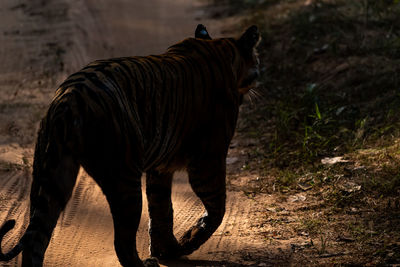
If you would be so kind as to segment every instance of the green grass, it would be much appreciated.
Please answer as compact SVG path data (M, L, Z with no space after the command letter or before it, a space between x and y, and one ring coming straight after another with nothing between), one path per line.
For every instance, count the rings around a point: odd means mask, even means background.
M321 220L315 219L303 219L301 222L301 227L310 234L317 234L321 232L321 227L323 226L323 222Z

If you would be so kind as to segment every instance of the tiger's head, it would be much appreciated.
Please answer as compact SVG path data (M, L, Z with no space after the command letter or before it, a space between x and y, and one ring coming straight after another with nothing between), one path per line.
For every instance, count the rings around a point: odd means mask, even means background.
M260 34L257 26L253 25L246 30L239 38L227 38L234 44L236 48L239 52L241 56L240 58L234 57L232 64L233 70L236 71L236 79L238 83L238 90L240 95L242 96L248 92L251 88L256 80L259 76L259 61L258 54L256 49L258 44L260 40ZM195 31L195 38L207 40L212 40L205 26L199 23Z

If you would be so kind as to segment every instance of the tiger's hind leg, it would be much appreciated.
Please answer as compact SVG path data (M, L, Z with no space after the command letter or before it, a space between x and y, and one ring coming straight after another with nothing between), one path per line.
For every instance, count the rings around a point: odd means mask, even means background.
M30 223L26 231L22 261L22 267L35 266L42 266L45 252L48 246L53 231L56 225L59 215L64 209L71 196L79 169L79 165L75 159L69 155L63 155L58 158L57 155L45 155L49 160L43 161L35 156L33 179L30 197L30 202L31 218Z
M146 175L146 190L150 220L149 235L150 233L150 250L151 256L161 259L176 258L179 253L179 245L173 233L173 209L171 199L171 188L173 176L173 173L160 173L156 171L149 171Z
M191 227L188 231L184 233L179 242L182 255L187 255L198 249L215 231L221 223L225 212L226 191L225 174L226 165L225 164L225 159L213 159L211 158L203 164L197 164L188 168L189 181L194 192L201 200L206 210L205 214L199 219L195 225Z
M149 259L142 262L139 257L136 248L136 233L139 225L142 207L141 174L124 174L120 173L114 173L112 179L107 178L99 180L94 176L95 180L98 181L106 197L110 207L114 224L114 244L117 256L122 266L126 267L129 266L159 266L156 259Z

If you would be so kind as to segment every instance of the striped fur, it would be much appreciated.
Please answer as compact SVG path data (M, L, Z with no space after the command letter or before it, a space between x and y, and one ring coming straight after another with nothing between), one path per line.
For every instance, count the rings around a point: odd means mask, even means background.
M158 266L155 260L140 261L136 251L136 234L142 208L141 175L146 172L147 195L149 203L151 250L151 255L160 258L172 258L191 253L207 240L221 223L225 209L225 158L235 128L239 106L250 80L254 80L257 66L254 50L259 38L258 29L253 25L238 39L229 38L212 40L204 26L199 25L196 31L196 38L189 38L170 47L165 54L143 57L127 57L96 61L68 77L59 87L40 128L35 153L31 194L31 220L26 232L17 246L4 255L0 249L0 260L8 261L23 251L23 266L42 266L44 255L58 218L71 196L79 166L83 167L101 187L109 203L114 222L116 252L122 266ZM171 200L171 185L173 173L179 169L187 169L191 186L206 208L206 214L177 241L172 231L173 215ZM0 230L0 240L14 225L15 221L7 221Z

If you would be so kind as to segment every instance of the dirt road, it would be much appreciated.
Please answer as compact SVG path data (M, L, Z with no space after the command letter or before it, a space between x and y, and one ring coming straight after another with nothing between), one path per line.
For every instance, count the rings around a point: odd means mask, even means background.
M152 0L142 1L120 0L115 1L97 0L2 0L0 6L0 190L0 224L9 219L17 219L17 227L7 235L2 246L6 251L16 243L27 224L33 150L39 121L45 112L57 85L69 74L78 70L92 60L111 57L162 53L170 45L188 36L193 36L195 27L204 15L201 2L180 0ZM120 266L113 248L113 232L112 221L106 201L99 188L85 172L81 171L71 200L60 218L45 257L45 266ZM252 235L257 225L257 214L260 204L248 199L239 192L228 192L227 212L222 225L207 243L187 258L172 262L162 262L167 266L179 266L264 265L266 244ZM183 172L175 176L173 191L173 201L175 213L175 232L178 237L203 213L203 207L191 191ZM147 212L145 199L142 218L137 237L139 254L143 258L148 257ZM219 35L221 22L203 21L208 27L212 35ZM20 266L20 256L1 266Z

